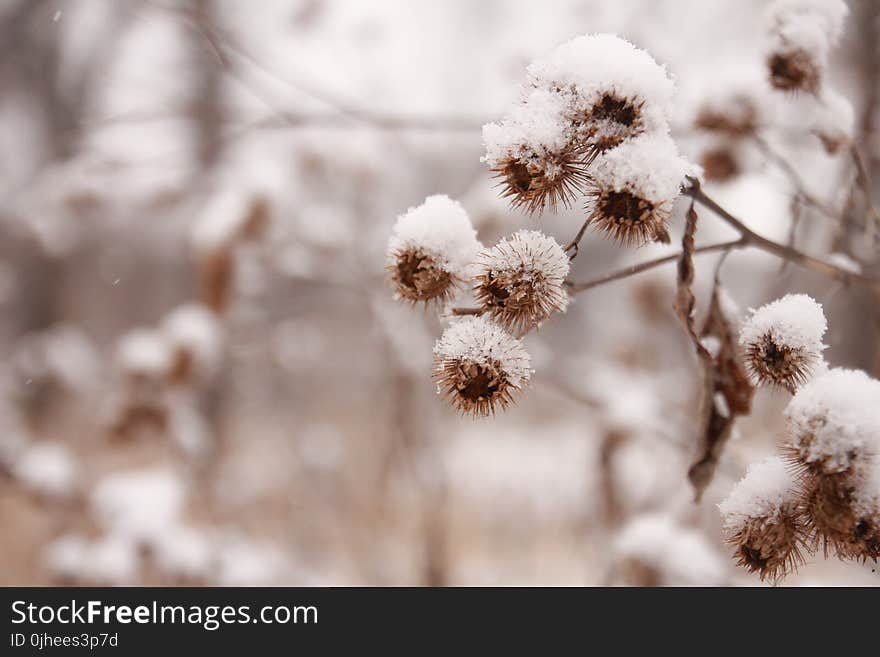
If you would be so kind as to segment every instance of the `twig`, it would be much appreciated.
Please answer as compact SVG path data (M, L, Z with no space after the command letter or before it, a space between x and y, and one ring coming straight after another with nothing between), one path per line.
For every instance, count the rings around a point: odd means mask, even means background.
M798 193L793 196L791 202L791 211L792 217L788 233L787 246L794 248L796 243L797 231L800 221L803 215L802 209L803 205L803 197ZM785 273L790 263L789 260L783 260L780 269L780 274Z
M584 222L572 241L563 248L564 252L568 254L570 251L569 259L573 261L579 252L579 244L587 228L592 220L588 217Z
M570 281L566 283L569 293L574 294L617 280L623 279L666 264L678 261L681 256L681 251L673 254L641 263L604 275L592 280L578 283ZM748 241L744 237L736 240L699 247L694 249L694 254L700 254L742 248L747 245Z
M740 233L740 237L735 240L698 247L693 250L694 255L721 251L726 252L751 247L757 248L805 268L815 271L844 285L855 283L880 293L880 280L843 269L835 265L804 253L791 246L784 245L768 239L754 232L703 192L697 180L689 177L689 185L684 187L683 193L710 210ZM681 260L682 251L621 269L584 282L566 281L566 286L569 294L575 294L618 280L624 279L661 266ZM463 307L451 309L452 314L457 316L482 314L483 310L479 308Z
M815 257L811 256L791 247L780 244L757 234L703 192L697 180L688 177L689 184L683 188L683 194L690 196L738 231L746 241L748 246L753 246L803 267L814 271L846 285L856 283L880 293L880 280L858 273L849 271Z
M756 135L754 140L765 155L780 168L795 188L796 191L807 204L812 206L828 217L834 219L836 214L833 208L828 205L808 192L806 185L796 168L783 156L774 149L763 137Z
M856 182L862 190L864 195L867 208L865 220L865 232L867 240L871 243L877 226L880 222L880 212L874 204L872 196L872 184L868 168L861 153L854 143L851 148L851 153L856 169Z

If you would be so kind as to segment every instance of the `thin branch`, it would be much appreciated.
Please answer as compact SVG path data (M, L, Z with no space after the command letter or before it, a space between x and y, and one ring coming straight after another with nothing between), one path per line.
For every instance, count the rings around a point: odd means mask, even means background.
M795 194L791 200L791 211L792 217L788 233L787 246L794 248L797 240L797 231L803 215L802 209L803 207L803 197L799 194ZM788 268L790 261L786 259L782 261L780 269L780 274L785 273Z
M877 224L880 224L880 212L874 204L872 194L872 183L867 165L861 153L854 143L851 148L851 154L857 171L856 180L858 185L862 189L867 207L865 226L866 234L870 240L873 236Z
M591 218L589 216L584 222L577 233L573 240L563 248L565 253L571 252L569 256L569 260L574 260L579 252L579 244L587 228L591 222Z
M806 184L795 167L783 156L774 149L763 137L756 135L754 140L765 155L769 159L777 165L787 177L797 192L807 204L812 206L818 210L827 217L831 218L835 218L836 214L833 208L828 205L808 192Z
M780 244L757 234L703 192L697 180L689 177L690 184L683 188L683 193L690 196L738 231L746 241L748 246L753 246L803 267L814 271L846 285L855 283L880 293L880 280L875 279L856 272L849 271L830 263L802 252L794 248Z
M805 268L815 271L844 285L855 283L866 287L880 293L880 280L849 271L827 262L804 253L791 246L780 244L757 234L704 193L696 179L689 178L689 184L683 188L683 193L710 210L740 233L740 237L735 240L698 247L693 250L694 255L721 251L725 252L751 247L757 248ZM618 280L624 279L679 260L682 254L679 252L624 268L584 282L565 281L569 294L575 294ZM470 307L452 308L452 314L458 316L483 314L483 309Z
M614 281L626 278L666 264L678 261L682 254L678 252L657 259L641 263L613 272L604 275L592 280L584 282L566 282L567 288L570 294L575 294ZM736 240L708 245L694 249L694 254L701 254L743 248L749 243L747 239L741 238Z

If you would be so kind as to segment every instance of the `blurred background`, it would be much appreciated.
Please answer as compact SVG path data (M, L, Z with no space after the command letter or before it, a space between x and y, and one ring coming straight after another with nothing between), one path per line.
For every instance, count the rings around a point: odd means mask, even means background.
M482 0L356 2L347 0L0 0L0 584L287 585L757 585L759 579L736 570L724 544L716 506L751 461L772 454L780 441L786 392L758 390L751 416L741 420L699 505L685 476L696 451L698 369L692 346L673 313L674 264L590 290L525 340L536 370L530 388L506 413L483 421L460 417L437 396L430 377L432 346L444 326L432 313L394 302L384 279L384 250L394 219L429 194L444 193L464 203L485 245L522 227L538 227L565 243L583 221L581 207L532 219L506 207L481 161L481 124L499 118L517 97L528 62L580 33L615 32L646 49L676 77L678 89L674 135L684 153L706 167L706 190L758 233L878 276L878 251L848 148L830 154L809 128L813 107L802 98L770 91L765 72L763 1ZM789 292L808 292L826 306L830 363L880 373L880 300L751 250L731 254L719 275L741 312ZM849 0L851 14L828 79L855 109L855 139L880 199L880 2ZM673 217L673 246L623 250L590 232L571 273L579 281L675 250L683 225L683 201ZM823 560L819 554L784 585L878 585L876 566ZM754 109L758 132L743 136L711 130L699 117L707 106L726 111L743 103ZM707 212L702 212L698 244L736 236ZM717 255L698 259L699 308L705 309Z

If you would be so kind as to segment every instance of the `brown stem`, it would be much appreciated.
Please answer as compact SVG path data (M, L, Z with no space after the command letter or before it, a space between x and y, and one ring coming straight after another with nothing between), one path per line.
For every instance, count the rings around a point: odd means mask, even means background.
M570 294L575 294L617 280L623 279L666 264L678 261L681 256L681 251L673 254L638 264L604 275L592 280L580 283L574 282L567 282L567 287ZM693 250L695 254L708 253L746 247L748 241L745 237L736 240L699 247Z
M590 218L587 218L582 225L573 240L567 245L563 249L565 253L571 252L569 256L569 260L574 260L579 251L579 244L590 222Z
M799 251L792 246L783 245L757 234L704 193L697 180L689 177L689 185L683 189L683 193L710 210L740 233L740 237L735 240L698 247L693 250L694 254L702 254L722 251L727 252L748 247L755 247L833 279L845 285L855 283L880 293L880 280L843 269L837 266ZM576 294L617 280L624 279L666 264L678 261L681 256L681 251L673 254L638 264L583 282L565 281L569 294ZM481 308L461 307L452 309L452 314L457 316L472 315L480 315L484 312Z
M880 280L869 277L859 273L848 271L832 264L804 253L792 247L783 245L768 239L754 232L703 192L698 182L694 178L689 178L690 185L684 187L683 192L705 207L738 231L748 244L755 247L809 269L847 285L856 283L880 293Z

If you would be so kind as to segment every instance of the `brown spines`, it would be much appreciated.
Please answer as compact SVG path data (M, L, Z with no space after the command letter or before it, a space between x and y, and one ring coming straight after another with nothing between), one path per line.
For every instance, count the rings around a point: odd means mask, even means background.
M414 303L445 302L453 296L456 287L460 281L441 266L436 257L422 249L413 247L407 247L396 251L392 260L386 268L396 295L400 298Z
M653 241L669 244L670 239L667 227L670 211L666 204L655 204L628 191L594 189L591 193L593 197L592 210L588 222L597 229L607 233L610 237L624 245L640 245Z

